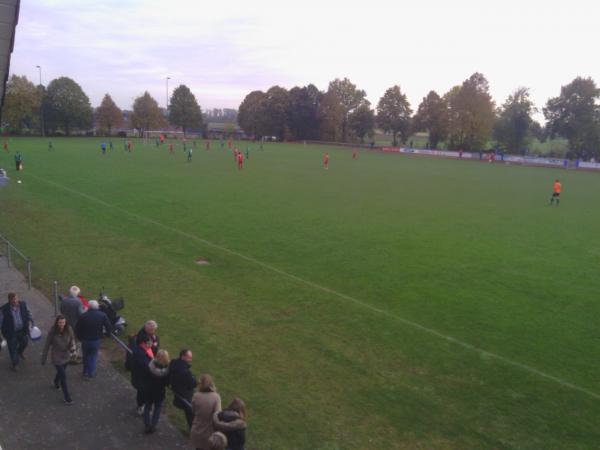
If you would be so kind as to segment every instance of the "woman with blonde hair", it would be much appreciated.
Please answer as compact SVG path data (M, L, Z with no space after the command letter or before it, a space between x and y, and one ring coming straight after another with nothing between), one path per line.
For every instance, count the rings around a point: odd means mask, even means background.
M234 398L228 406L222 411L214 414L213 421L215 429L224 433L228 440L227 450L244 450L245 442L246 438L245 434L246 428L246 407L244 401L239 398Z
M151 375L149 388L145 400L143 412L143 417L145 428L145 433L154 433L159 420L162 405L165 398L165 391L166 387L169 383L169 365L170 361L168 351L160 349L157 353L155 358L151 360L148 366Z
M214 432L213 419L213 415L217 412L221 411L221 399L213 382L212 377L208 374L202 374L198 384L197 392L192 396L192 408L194 417L190 434L191 444L198 450L210 450L210 444L209 439Z
M51 347L51 361L56 369L56 375L53 382L55 389L62 388L65 404L70 405L73 403L67 387L66 368L70 360L70 355L75 352L75 337L73 329L67 323L64 315L58 315L53 326L49 332L42 352L41 363L43 366L46 362L48 353Z

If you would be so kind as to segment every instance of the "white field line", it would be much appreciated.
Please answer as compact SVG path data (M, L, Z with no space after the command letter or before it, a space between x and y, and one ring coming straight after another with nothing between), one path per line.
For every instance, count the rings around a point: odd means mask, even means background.
M431 335L477 353L483 356L495 359L509 365L554 382L562 386L585 394L600 401L600 395L585 388L576 385L568 381L546 373L530 366L482 349L440 332L374 306L355 298L302 278L282 270L256 259L211 242L207 240L156 221L111 204L90 195L49 180L39 177L29 172L28 174L41 181L90 200L94 202L123 213L140 221L152 224L163 229L206 245L255 264L283 276L346 300L372 311L390 318Z

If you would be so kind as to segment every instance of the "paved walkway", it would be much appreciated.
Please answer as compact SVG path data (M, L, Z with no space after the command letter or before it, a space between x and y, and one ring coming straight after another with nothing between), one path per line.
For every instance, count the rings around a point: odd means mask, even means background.
M41 340L30 344L25 353L27 359L21 363L17 374L11 371L7 348L0 353L0 450L55 449L107 450L112 449L146 449L151 450L190 449L187 439L168 422L166 415L162 415L156 434L144 435L142 419L135 415L135 392L127 379L116 371L104 357L99 358L98 375L92 382L84 382L81 378L81 365L69 366L67 370L69 387L75 404L69 406L63 405L61 392L51 388L55 371L51 363L41 367L40 361L45 335L53 322L54 308L50 301L35 289L28 290L25 278L17 270L8 268L6 258L0 256L0 304L7 302L7 292L15 292L27 302L36 323L44 333Z

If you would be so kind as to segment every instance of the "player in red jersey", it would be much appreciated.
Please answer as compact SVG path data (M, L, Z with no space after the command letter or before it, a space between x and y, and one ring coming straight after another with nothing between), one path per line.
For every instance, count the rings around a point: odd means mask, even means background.
M328 153L325 153L323 160L324 166L325 169L328 170L329 161L329 157Z
M237 162L238 170L240 170L243 168L243 164L244 158L242 152L238 152L237 155Z
M129 152L131 152L132 144L130 140L128 140L127 144L127 148Z
M353 150L352 157L353 161L354 160L357 158L357 154L356 150Z

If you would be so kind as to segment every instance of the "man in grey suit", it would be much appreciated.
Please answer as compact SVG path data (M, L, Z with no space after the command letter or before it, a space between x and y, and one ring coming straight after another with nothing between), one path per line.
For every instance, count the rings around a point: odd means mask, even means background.
M79 318L85 311L82 303L78 296L81 290L76 286L71 286L68 297L62 299L60 307L60 312L65 316L67 324L74 330ZM77 360L80 361L82 356L81 343L77 338L76 341L76 350Z

